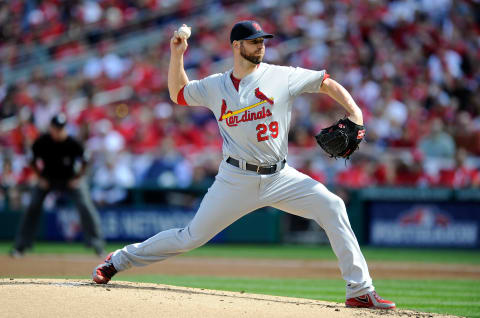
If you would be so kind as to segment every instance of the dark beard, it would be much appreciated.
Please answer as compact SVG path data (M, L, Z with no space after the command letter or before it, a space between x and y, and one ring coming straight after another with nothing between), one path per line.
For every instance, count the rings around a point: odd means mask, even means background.
M244 48L243 43L242 42L240 48L240 53L242 57L252 63L257 65L261 63L263 57L261 56L247 55Z

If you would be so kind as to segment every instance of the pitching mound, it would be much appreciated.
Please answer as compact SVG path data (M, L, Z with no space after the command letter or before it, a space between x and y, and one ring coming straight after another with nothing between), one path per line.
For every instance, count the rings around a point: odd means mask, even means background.
M342 304L302 299L200 289L153 284L122 282L117 281L107 285L96 285L86 280L44 279L0 279L0 308L2 308L2 317L86 317L170 317L174 318L189 317L215 318L222 317L270 317L343 317L448 317L440 315L401 310L385 311L347 308Z

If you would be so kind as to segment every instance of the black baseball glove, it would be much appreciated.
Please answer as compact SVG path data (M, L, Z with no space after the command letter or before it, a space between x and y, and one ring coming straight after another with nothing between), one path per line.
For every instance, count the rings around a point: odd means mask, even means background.
M317 142L324 151L334 158L341 157L348 159L359 147L360 142L362 141L365 134L365 129L363 125L357 125L347 118L343 118L338 121L332 126L322 129L320 133L315 136Z

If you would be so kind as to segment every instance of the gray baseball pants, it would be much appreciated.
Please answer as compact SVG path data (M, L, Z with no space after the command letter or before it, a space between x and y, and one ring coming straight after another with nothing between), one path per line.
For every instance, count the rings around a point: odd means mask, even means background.
M350 298L362 295L374 289L367 265L350 225L343 200L328 190L325 186L302 173L287 165L282 170L270 175L261 175L235 167L223 161L220 166L219 172L214 183L209 189L202 201L198 211L187 227L163 231L141 243L132 244L113 252L112 261L118 272L134 266L144 266L191 250L204 244L222 230L238 219L254 210L267 206L271 206L292 214L315 220L325 231L329 239L334 252L338 259L341 273L346 283L346 297Z

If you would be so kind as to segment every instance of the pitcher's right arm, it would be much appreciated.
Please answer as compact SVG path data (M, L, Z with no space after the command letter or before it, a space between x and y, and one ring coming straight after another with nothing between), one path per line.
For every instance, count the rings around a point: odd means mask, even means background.
M171 54L168 73L168 85L169 93L170 97L173 102L177 103L177 97L179 92L189 81L186 73L184 69L183 56L188 46L187 40L178 36L176 30L173 36L170 41Z

